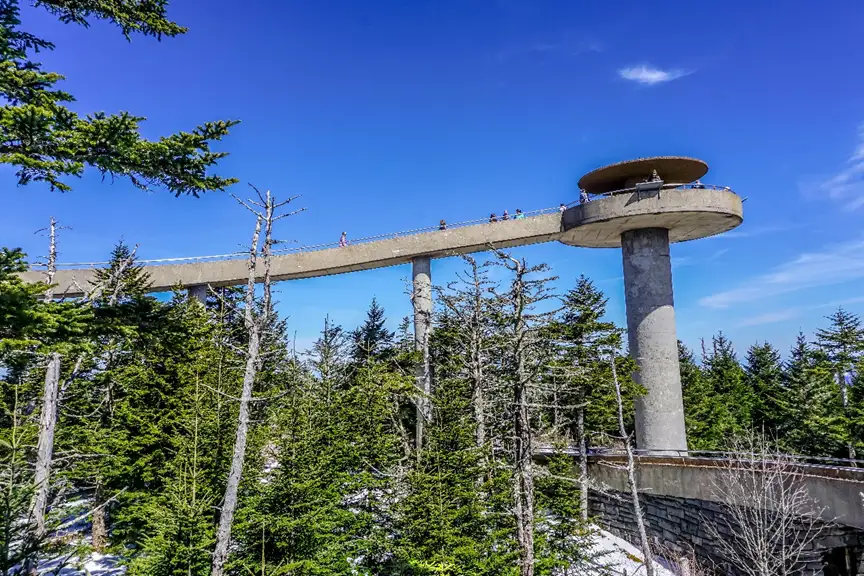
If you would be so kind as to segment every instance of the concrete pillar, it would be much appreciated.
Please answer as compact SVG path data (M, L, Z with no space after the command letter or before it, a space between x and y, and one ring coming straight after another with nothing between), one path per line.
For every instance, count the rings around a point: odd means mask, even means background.
M201 304L206 304L208 289L208 285L193 285L188 287L188 293L190 298L194 298L198 300Z
M647 390L647 394L636 400L636 440L638 449L655 450L687 450L676 333L668 229L649 228L624 232L621 237L622 244L625 296L630 353L639 367L634 379Z
M431 270L431 257L417 257L412 260L413 294L415 350L419 351L422 359L415 368L416 384L420 392L417 409L416 439L418 448L422 446L423 429L425 421L429 418L430 412L427 399L431 393L431 380L429 369L428 347L431 334L432 311Z

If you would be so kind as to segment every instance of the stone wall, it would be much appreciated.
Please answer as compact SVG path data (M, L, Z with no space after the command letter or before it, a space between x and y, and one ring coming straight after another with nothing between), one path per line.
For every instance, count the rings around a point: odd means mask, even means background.
M742 574L729 565L728 560L720 555L707 527L707 523L712 523L721 535L728 536L730 523L723 504L703 500L648 494L643 494L641 498L645 515L646 527L653 544L669 559L693 556L704 566L715 566L716 573L735 575ZM825 524L818 536L809 546L805 556L806 566L801 574L823 574L827 576L864 575L864 531L859 529ZM610 532L639 546L633 504L628 494L613 491L602 493L592 491L589 500L590 513L598 523ZM857 566L851 574L842 565L847 554Z

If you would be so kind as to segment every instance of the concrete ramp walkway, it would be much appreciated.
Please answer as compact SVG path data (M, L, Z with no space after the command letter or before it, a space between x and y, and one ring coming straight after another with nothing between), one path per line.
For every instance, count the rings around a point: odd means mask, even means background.
M562 231L562 214L557 212L499 222L478 224L396 237L339 247L273 256L272 273L275 280L288 280L331 275L385 267L407 263L416 257L438 258L484 251L494 248L504 248L546 242L558 239ZM185 287L207 285L215 287L243 284L247 278L246 258L239 258L147 265L146 270L151 278L153 292L169 291L178 284ZM94 269L77 268L58 270L53 281L58 285L54 293L74 297L82 296L82 287L86 289L93 278ZM30 271L21 275L26 281L35 282L45 279L41 271Z

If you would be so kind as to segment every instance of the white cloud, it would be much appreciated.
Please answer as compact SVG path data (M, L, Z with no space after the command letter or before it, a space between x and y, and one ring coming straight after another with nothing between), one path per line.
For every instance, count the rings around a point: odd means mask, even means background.
M648 65L639 66L623 68L618 71L619 75L624 79L643 84L652 85L671 81L692 73L681 69L664 70Z
M803 253L794 259L776 267L769 273L752 278L740 286L731 290L716 293L700 299L699 303L704 306L714 308L726 308L733 304L763 299L808 288L839 284L864 277L864 238L827 247L818 252Z
M721 234L709 237L708 239L729 239L746 238L767 235L799 228L801 226L787 224L781 225L747 226L745 225L738 229Z
M755 326L780 322L797 317L800 309L794 308L789 309L766 313L748 318L739 323L739 326L743 327L748 326Z
M833 200L841 203L846 210L853 210L864 207L864 123L859 128L859 139L857 147L846 163L845 168L835 175L819 184L817 190L820 196L827 196Z

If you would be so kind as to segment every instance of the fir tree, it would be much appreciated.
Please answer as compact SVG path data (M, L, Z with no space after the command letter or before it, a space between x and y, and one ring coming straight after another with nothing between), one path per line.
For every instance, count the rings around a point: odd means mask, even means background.
M114 305L145 296L149 290L151 284L148 273L144 269L143 265L138 264L136 254L122 240L115 245L111 253L108 266L96 269L92 283L94 296L97 301Z
M179 442L176 456L169 465L164 490L144 506L146 510L145 521L148 526L140 554L132 561L129 572L133 575L150 576L205 576L210 571L210 557L215 529L212 510L217 501L216 496L208 487L202 471L208 462L203 434L206 430L204 423L207 413L204 402L205 395L200 385L196 383L194 395L187 399L192 408L187 415L188 421L179 423L184 433Z
M784 424L781 443L785 449L795 453L814 455L839 455L846 440L846 430L838 385L834 379L830 365L811 348L803 334L799 334L784 368L784 391L781 409L787 418Z
M352 332L352 359L358 364L369 360L385 358L391 353L395 334L385 328L386 320L384 310L379 305L374 297L367 312L367 317L363 325Z
M752 409L752 427L765 436L775 441L779 438L782 424L788 418L782 413L781 398L784 393L783 384L783 370L779 352L769 343L751 346L748 350L745 367L745 381L753 400Z
M724 403L720 399L710 381L685 345L679 341L678 346L686 429L689 448L693 450L714 450L721 446L724 439L725 427L729 420L729 415Z
M476 445L476 435L470 381L459 378L438 379L433 399L435 414L428 429L422 456L406 475L406 495L398 502L397 543L398 573L422 575L428 574L473 575L513 574L515 556L512 543L504 534L494 529L495 505L488 497L500 475L498 471L486 468L482 456L483 448Z
M75 99L72 95L56 88L56 84L64 78L61 74L46 71L30 58L35 54L54 49L54 44L21 29L19 0L1 0L0 5L0 56L2 60L0 92L6 103L0 110L0 161L17 167L16 174L19 186L40 180L61 191L71 190L64 177L81 176L86 166L91 166L104 175L128 177L135 186L144 189L163 187L178 195L220 190L237 181L207 174L207 170L227 154L211 151L210 144L225 136L236 121L222 121L203 124L190 132L181 132L153 141L142 139L138 126L144 118L124 112L114 115L99 112L82 117L68 107ZM133 32L157 38L178 36L187 30L166 18L164 0L152 2L128 2L124 0L49 0L36 3L63 22L89 26L92 21L102 20L116 24L128 40Z
M850 436L854 434L852 428L856 426L852 422L855 418L855 410L849 406L849 390L855 366L864 356L864 329L859 318L840 307L835 313L828 317L832 325L827 329L817 330L816 334L818 346L824 353L832 369L839 387L846 424ZM850 441L847 446L848 457L854 459L856 455L855 444L850 437Z
M553 384L560 385L560 390L553 399L553 405L564 407L553 411L552 420L554 427L564 425L569 437L578 444L586 442L584 431L598 435L615 434L617 429L614 391L609 384L610 379L608 355L620 351L622 344L623 330L614 323L604 319L608 299L584 276L580 276L575 287L564 295L562 311L550 328L560 350L556 362L557 369Z
M833 367L839 381L845 392L846 384L846 374L852 372L856 365L864 355L864 328L859 317L841 308L827 318L831 323L829 328L817 330L816 335L818 345L826 354Z
M731 342L721 332L713 337L711 351L705 360L704 374L718 400L724 404L729 417L718 423L720 433L726 438L740 435L751 427L751 413L753 398L744 381L744 372L737 358Z

